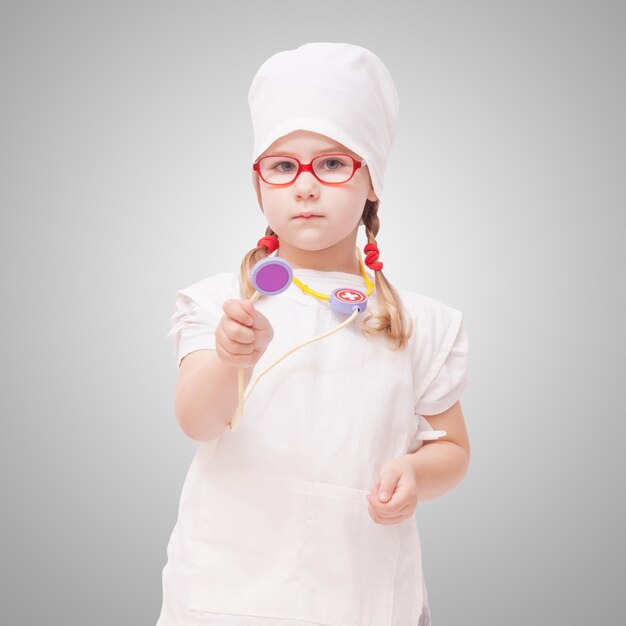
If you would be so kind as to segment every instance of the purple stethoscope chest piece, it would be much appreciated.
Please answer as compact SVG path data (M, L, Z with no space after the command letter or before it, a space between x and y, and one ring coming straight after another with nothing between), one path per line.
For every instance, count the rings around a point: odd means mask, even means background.
M268 257L256 263L251 273L251 281L257 291L265 295L276 295L288 289L292 281L293 275L292 269L288 262L279 257Z

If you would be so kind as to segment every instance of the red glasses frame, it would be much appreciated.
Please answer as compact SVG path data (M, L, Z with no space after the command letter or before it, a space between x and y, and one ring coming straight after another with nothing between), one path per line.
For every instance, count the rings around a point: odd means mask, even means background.
M329 185L342 185L350 181L358 169L366 165L365 159L360 161L345 153L329 153L316 156L311 162L304 164L300 162L297 158L289 155L268 155L253 163L253 169L265 183L277 187L283 187L292 185L303 171L311 172L322 184ZM351 159L353 164L353 168L352 172L347 180L340 182L329 182L321 180L312 168L312 162L321 157L331 157L333 156L342 156ZM292 181L285 183L273 183L266 180L262 175L260 169L260 162L266 158L276 158L283 157L294 160L298 163L298 169Z

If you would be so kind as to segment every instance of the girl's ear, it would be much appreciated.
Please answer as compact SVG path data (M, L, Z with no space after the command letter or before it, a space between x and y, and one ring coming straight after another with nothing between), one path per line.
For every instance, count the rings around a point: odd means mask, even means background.
M262 198L260 190L259 178L256 172L252 170L252 180L253 186L256 192L258 203L262 211L263 209L262 202Z

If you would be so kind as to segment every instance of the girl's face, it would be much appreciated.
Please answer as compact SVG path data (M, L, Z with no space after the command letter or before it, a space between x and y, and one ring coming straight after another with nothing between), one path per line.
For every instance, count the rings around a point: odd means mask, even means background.
M277 255L286 259L295 267L302 267L359 273L355 250L358 227L367 198L374 202L377 198L372 186L368 168L364 166L358 169L349 181L340 185L332 185L321 182L310 172L303 171L291 185L283 187L274 187L266 183L253 171L253 180L259 203L269 225L281 240ZM360 156L327 136L309 131L296 130L278 139L259 157L273 155L292 155L304 163L310 163L315 156L328 153L345 153L359 160ZM297 218L303 213L320 216L308 219Z

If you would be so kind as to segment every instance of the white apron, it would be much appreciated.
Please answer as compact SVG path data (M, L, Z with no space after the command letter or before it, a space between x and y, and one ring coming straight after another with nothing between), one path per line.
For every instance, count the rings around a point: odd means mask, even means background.
M383 338L362 336L355 323L326 338L300 348L263 376L247 399L239 428L198 446L182 490L177 522L167 547L168 562L163 571L163 607L157 626L219 625L224 626L430 626L427 593L422 574L421 547L415 515L399 524L378 524L370 517L366 498L386 460L418 450L417 431L431 428L415 411L417 382L414 345L402 352L389 349ZM346 318L292 284L282 295L261 298L254 304L272 323L275 337L255 368L254 377L289 348L342 322ZM294 275L324 294L341 285L363 288L362 278L339 272L294 270ZM203 280L184 292L201 302ZM239 297L239 280L232 274L232 297Z

